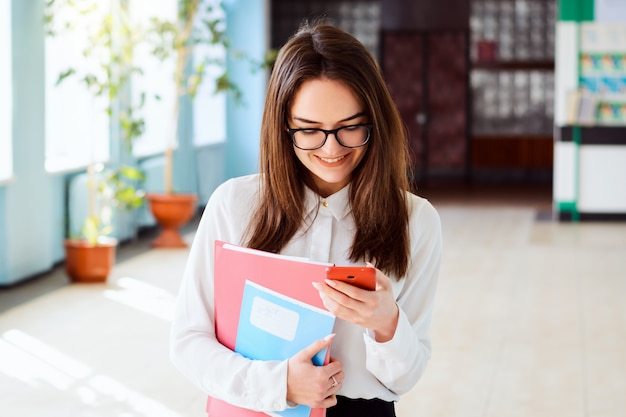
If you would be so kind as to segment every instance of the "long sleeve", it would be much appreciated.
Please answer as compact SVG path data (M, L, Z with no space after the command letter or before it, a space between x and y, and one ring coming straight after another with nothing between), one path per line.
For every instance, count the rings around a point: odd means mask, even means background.
M256 195L258 177L251 176L237 182L238 187L233 187L232 181L226 182L215 191L206 207L193 242L179 292L171 330L171 360L180 371L205 393L228 402L234 405L259 411L273 411L286 409L287 361L252 361L226 348L217 341L214 330L213 275L214 243L216 239L238 244L248 220L249 210Z
M405 393L415 385L424 372L431 353L430 327L435 293L437 286L441 257L442 245L441 228L438 214L430 204L423 200L414 210L411 221L411 263L407 276L393 290L399 289L396 299L400 310L398 324L393 339L385 343L376 343L369 333L364 336L366 347L366 368L391 391L398 395Z

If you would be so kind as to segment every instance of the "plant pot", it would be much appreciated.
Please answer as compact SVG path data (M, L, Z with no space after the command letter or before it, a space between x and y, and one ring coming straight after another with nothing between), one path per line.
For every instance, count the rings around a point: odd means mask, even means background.
M194 194L164 194L148 193L146 196L150 204L150 209L152 214L160 226L161 230L160 234L152 243L152 247L169 248L185 248L188 246L184 241L181 236L178 229L189 221L195 215L197 196Z
M102 283L106 281L115 262L115 253L117 244L117 240L113 238L100 238L97 245L93 245L84 240L76 239L69 239L64 241L65 251L65 270L71 281L77 283Z

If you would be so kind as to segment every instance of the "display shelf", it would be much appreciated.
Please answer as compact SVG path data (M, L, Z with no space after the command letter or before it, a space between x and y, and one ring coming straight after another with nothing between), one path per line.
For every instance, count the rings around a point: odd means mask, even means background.
M541 70L554 71L555 65L554 60L516 60L514 61L476 61L472 62L472 69L493 70L502 70L506 71L515 70L521 70L525 71L536 70Z

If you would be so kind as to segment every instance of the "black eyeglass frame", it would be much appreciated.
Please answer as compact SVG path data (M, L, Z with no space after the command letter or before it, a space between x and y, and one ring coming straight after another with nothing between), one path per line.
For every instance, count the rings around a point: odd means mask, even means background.
M361 147L366 145L369 141L371 137L373 126L373 124L369 123L363 123L357 124L344 126L331 130L327 130L319 128L291 128L287 127L287 131L292 141L293 145L302 150L315 150L323 147L327 140L329 135L332 134L334 135L336 140L341 146L352 149ZM368 133L366 138L363 143L355 146L349 146L343 143L337 134L340 130L344 129L358 127L362 127L367 127ZM297 145L294 136L295 132L296 133L300 131L320 131L325 134L325 138L320 145L314 148L303 148Z

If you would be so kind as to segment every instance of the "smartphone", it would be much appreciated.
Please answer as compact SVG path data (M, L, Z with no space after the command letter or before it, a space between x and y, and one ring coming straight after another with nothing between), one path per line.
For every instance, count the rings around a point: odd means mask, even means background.
M370 290L375 290L376 286L375 268L371 267L351 266L331 266L326 268L326 279L343 281L360 288Z

